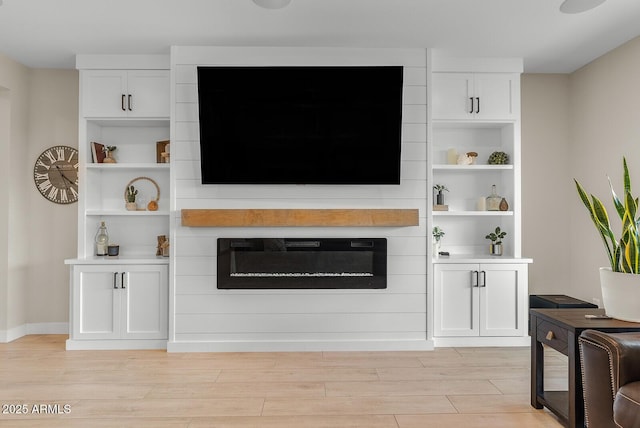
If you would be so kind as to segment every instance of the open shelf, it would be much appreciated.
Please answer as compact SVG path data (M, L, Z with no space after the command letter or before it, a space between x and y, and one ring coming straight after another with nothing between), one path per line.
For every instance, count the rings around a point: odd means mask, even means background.
M514 166L509 164L505 165L490 165L486 164L480 165L460 165L440 164L433 165L433 170L465 171L482 171L509 170L513 170Z
M485 217L494 216L513 216L513 211L433 211L433 216L487 216Z
M87 210L86 213L87 216L168 216L169 212L165 210L152 211L146 210L129 211L122 209L124 210Z
M170 164L166 163L126 163L121 163L110 164L100 163L87 163L86 166L87 169L92 169L104 171L115 170L122 170L133 169L137 170L141 169L154 170L167 170L170 168Z

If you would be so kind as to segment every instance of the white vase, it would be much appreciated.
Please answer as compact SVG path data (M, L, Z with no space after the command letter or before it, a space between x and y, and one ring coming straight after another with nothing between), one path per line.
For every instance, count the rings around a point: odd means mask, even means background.
M633 274L614 272L610 268L600 267L600 277L603 301L603 305L607 315L613 318L625 321L634 322L640 322L640 274Z

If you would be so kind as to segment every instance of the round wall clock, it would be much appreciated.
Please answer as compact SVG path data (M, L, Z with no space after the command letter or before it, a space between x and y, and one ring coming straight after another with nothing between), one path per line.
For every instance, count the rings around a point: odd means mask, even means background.
M78 201L78 151L74 148L67 146L54 146L45 150L37 159L34 166L34 181L37 188L42 195L50 201L60 204L68 204Z

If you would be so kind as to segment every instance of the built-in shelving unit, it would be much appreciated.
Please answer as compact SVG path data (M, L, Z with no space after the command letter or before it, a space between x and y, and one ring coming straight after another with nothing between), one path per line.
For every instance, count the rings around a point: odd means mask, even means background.
M430 168L432 184L445 186L448 190L444 192L446 208L436 207L431 211L432 225L440 227L445 233L440 248L433 248L433 310L431 314L435 346L523 345L527 343L525 327L527 316L527 264L532 261L521 257L521 237L520 82L521 61L508 60L436 59L433 64L432 85L431 159ZM486 235L494 231L497 226L508 233L503 240L503 255L491 255ZM499 211L486 211L486 199L492 192L492 186L496 186L497 194L506 200L508 207ZM506 152L510 158L505 165L489 164L488 159L493 152ZM472 164L458 164L458 156L475 153ZM439 251L449 252L448 256L439 256Z
M168 258L157 255L159 235L169 236L170 211L170 164L158 158L157 142L169 140L170 131L169 74L167 57L126 57L109 56L104 59L95 56L79 57L76 62L80 71L79 164L78 241L77 258L65 261L71 266L70 340L66 343L69 349L165 348L168 331ZM96 256L94 237L101 222L105 222L109 235L109 243L119 245L119 256ZM117 163L98 163L92 150L93 142L116 147L114 154ZM125 190L132 181L137 191L137 210L127 209ZM157 201L157 210L148 210L148 202Z

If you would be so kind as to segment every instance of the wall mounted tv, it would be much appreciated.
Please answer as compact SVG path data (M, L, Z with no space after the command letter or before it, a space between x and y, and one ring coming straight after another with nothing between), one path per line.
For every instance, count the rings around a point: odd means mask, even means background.
M296 66L268 67L198 66L198 85L202 184L400 184L400 170L403 70L402 66Z

